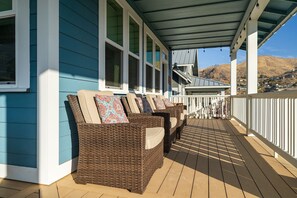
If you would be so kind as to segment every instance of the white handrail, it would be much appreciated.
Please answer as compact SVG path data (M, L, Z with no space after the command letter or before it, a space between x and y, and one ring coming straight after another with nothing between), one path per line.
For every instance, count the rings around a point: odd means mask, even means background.
M270 146L283 157L295 165L297 164L297 91L286 91L284 92L277 92L269 93L253 94L246 96L232 96L231 99L232 108L231 115L247 127L247 131L254 134ZM249 107L247 112L246 106Z
M187 106L186 107L189 116L196 117L194 118L206 119L214 117L227 118L229 115L229 105L227 100L226 99L230 97L227 95L222 96L220 95L186 95L184 96L173 96L171 97L171 101L175 103L182 103Z

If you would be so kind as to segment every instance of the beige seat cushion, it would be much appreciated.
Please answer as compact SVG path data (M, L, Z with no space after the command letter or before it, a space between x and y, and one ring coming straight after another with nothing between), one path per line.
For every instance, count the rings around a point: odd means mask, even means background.
M187 110L183 110L183 114L186 115L187 115Z
M86 123L89 123L100 124L101 122L99 115L94 98L97 95L105 95L112 96L113 94L113 92L109 91L101 91L85 90L81 90L77 93L79 101L83 116L84 116Z
M180 119L183 120L185 119L185 114L183 113L180 114Z
M163 127L156 127L152 128L146 128L146 140L145 149L151 149L157 146L163 139L165 134L164 129Z
M177 118L173 117L170 117L171 128L175 127L177 123Z
M154 98L157 96L153 94L147 94L146 96L147 100L151 107L153 111L156 110L156 107L154 103L153 98Z
M128 93L127 95L127 99L130 109L132 113L140 113L140 111L135 100L136 99L136 95L133 93Z
M165 99L165 96L161 95L157 95L156 97L162 99L162 100Z

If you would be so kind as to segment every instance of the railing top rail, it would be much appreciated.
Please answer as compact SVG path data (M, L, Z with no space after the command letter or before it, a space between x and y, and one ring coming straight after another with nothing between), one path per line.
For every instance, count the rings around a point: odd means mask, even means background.
M293 90L295 91L289 91L273 92L265 93L251 94L247 96L250 98L297 98L297 91ZM246 98L246 95L241 95L243 96L232 96L230 97L237 98Z
M180 96L179 94L179 96L175 95L170 97L175 98L184 98L199 97L230 97L230 95L184 95Z

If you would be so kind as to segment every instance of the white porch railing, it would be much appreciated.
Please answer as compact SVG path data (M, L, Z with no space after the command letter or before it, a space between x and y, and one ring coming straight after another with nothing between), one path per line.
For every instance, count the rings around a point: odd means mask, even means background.
M247 128L247 130L255 135L270 146L272 148L283 157L292 163L296 165L297 159L297 91L290 91L288 92L282 92L258 94L249 95L247 99L246 96L239 96L231 97L231 102L232 106L231 115Z
M182 103L187 106L188 116L193 117L201 119L207 119L215 117L218 118L228 118L229 116L229 106L227 98L229 98L229 96L212 95L189 95L185 96L173 96L171 97L171 101L175 103Z

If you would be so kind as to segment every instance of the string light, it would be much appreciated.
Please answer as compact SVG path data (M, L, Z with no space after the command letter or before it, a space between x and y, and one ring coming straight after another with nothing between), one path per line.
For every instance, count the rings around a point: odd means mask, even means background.
M205 48L203 48L203 52L205 52Z

